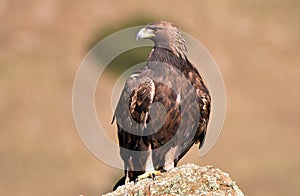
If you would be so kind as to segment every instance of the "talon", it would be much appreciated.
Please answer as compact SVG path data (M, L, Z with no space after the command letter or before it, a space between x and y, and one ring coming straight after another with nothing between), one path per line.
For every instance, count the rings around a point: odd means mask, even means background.
M143 179L150 178L153 180L154 180L156 176L162 173L161 171L155 171L157 170L153 171L147 172L143 174L138 176L135 181L137 181L135 182L139 181Z

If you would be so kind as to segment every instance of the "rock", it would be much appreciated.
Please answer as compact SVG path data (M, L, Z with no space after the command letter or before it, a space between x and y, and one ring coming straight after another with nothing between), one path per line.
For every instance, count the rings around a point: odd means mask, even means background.
M156 176L154 180L149 178L140 180L136 183L132 182L123 186L118 187L118 189L113 192L105 194L105 196L117 196L126 195L130 196L155 195L216 195L224 196L222 195L242 196L244 195L227 173L224 172L219 169L212 166L207 166L201 167L194 164L187 164L175 168L169 171Z

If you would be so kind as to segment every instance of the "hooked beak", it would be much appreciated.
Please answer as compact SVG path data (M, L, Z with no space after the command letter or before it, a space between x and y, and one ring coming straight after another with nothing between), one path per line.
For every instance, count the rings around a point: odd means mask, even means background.
M139 39L150 38L154 36L155 36L154 31L151 29L149 29L145 27L141 29L140 29L136 35L136 40L138 41Z

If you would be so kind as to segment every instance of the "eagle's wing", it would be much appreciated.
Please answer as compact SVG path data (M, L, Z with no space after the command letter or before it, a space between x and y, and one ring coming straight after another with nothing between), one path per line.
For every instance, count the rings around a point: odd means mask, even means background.
M190 81L192 81L195 90L197 95L199 106L200 112L199 121L199 125L195 139L195 143L199 143L200 141L199 149L203 146L207 130L211 107L211 99L209 91L206 86L204 82L204 81L195 67L189 62L188 63L191 67L191 71L189 71L188 76Z
M146 127L146 123L149 122L150 118L149 114L151 105L153 101L155 90L155 86L153 80L148 77L144 77L137 79L135 82L137 87L133 89L130 95L129 106L129 112L134 121L139 124L143 124L144 127Z
M142 131L146 130L146 124L150 119L149 113L154 96L155 92L155 86L153 80L148 77L144 76L139 72L133 74L127 81L122 93L116 109L114 117L116 118L118 129L118 137L120 148L120 155L124 163L125 176L130 178L130 181L134 179L146 169L146 162L149 155L148 151L149 149L149 142L145 141L141 135L143 135ZM143 151L146 153L139 154L137 158L135 151ZM134 172L136 171L142 171L140 172Z
M204 143L207 130L208 123L211 109L211 98L208 92L203 91L199 90L198 95L201 99L200 104L200 112L199 127L197 133L198 139L197 137L196 144L199 140L200 143L199 148L201 148L202 147ZM204 88L203 86L202 90ZM202 83L203 85L203 82Z
M155 93L155 86L153 80L147 76L143 76L140 72L136 72L127 80L124 88L115 111L114 118L116 118L118 126L119 126L126 131L133 132L137 131L141 126L146 126L146 124L150 119L149 113L153 100ZM137 132L137 135L141 135L141 134Z

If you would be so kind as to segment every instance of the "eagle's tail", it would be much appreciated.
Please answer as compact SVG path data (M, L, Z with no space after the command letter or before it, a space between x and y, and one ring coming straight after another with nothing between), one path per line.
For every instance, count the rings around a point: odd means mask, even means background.
M123 177L117 182L113 188L113 192L114 191L120 186L124 185L125 183L126 176Z

